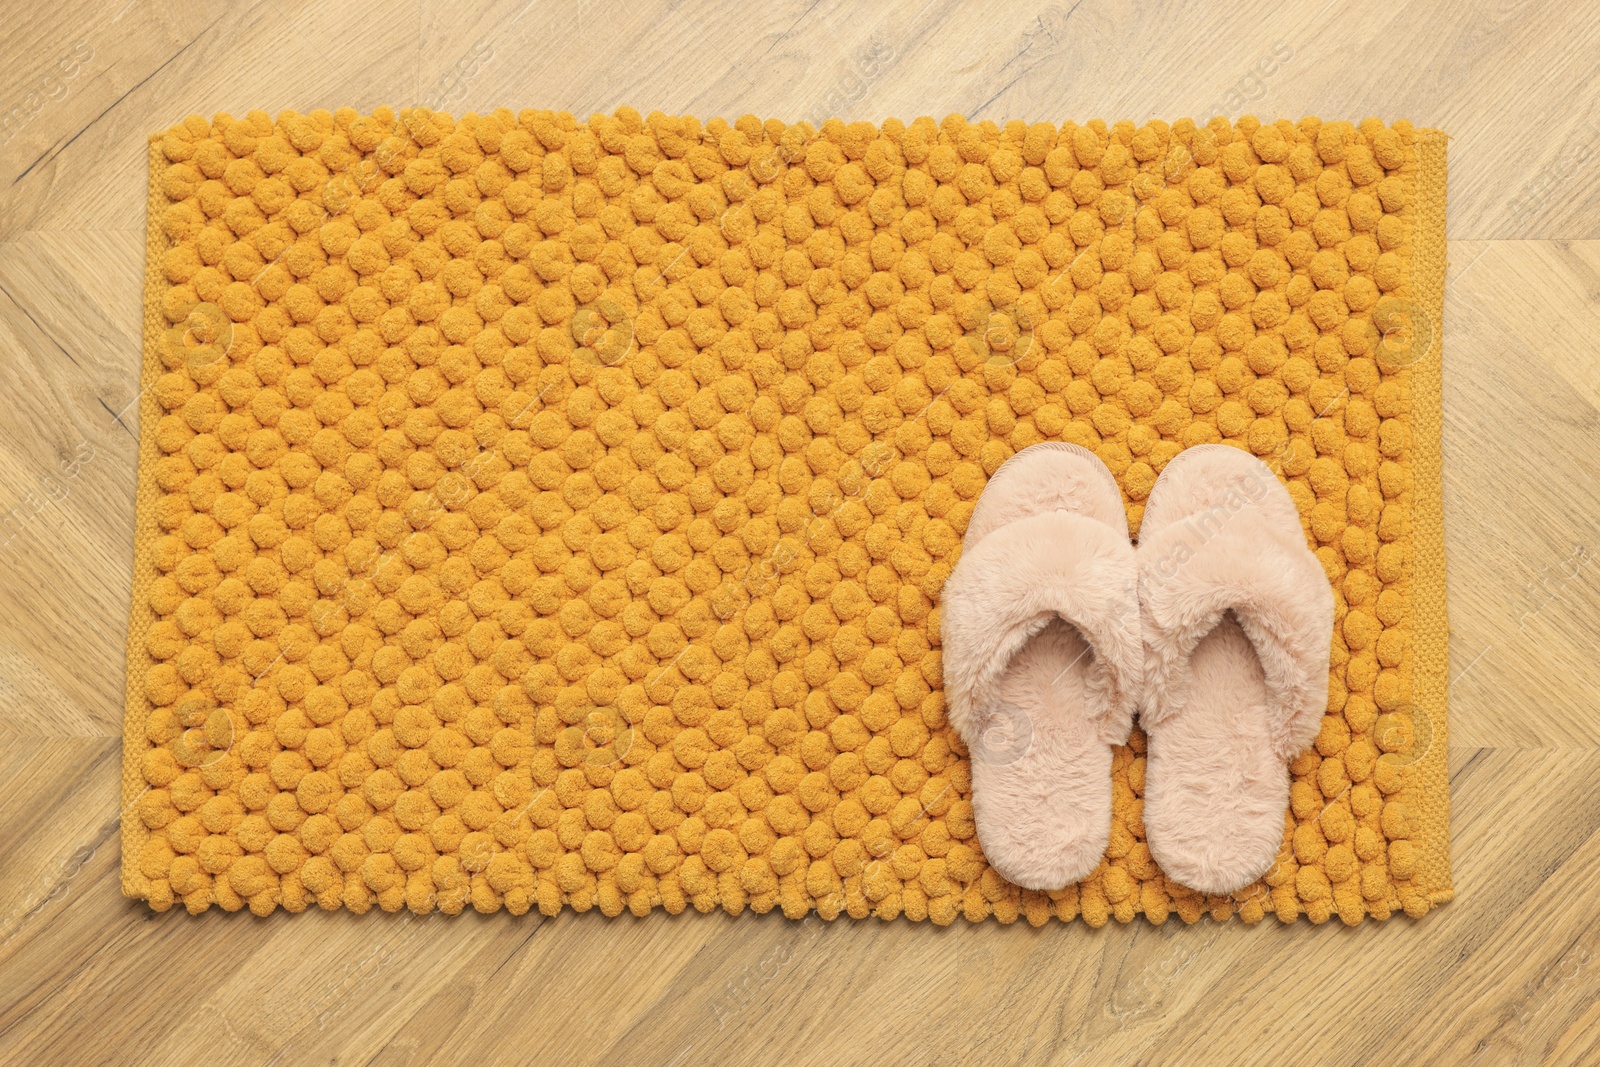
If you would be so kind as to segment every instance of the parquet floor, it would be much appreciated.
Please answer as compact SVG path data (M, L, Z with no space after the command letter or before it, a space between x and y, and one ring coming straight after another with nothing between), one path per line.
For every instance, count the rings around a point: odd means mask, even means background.
M0 553L0 1063L42 1064L812 1063L1597 1064L1600 1044L1600 657L1600 165L1600 21L1586 4L1344 0L1215 6L1097 1L1039 6L941 0L906 4L601 2L459 4L425 0L228 4L210 0L0 3L0 512L17 532ZM1130 118L1232 115L1407 118L1451 131L1450 267L1445 316L1445 500L1451 610L1453 849L1458 899L1418 922L1104 927L791 922L775 916L436 916L154 914L117 893L120 722L133 527L146 134L190 113L418 103L459 112L498 105L786 117Z

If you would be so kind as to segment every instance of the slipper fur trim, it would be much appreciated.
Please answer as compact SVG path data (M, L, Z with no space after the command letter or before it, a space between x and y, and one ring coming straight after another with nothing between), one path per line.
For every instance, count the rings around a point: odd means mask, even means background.
M1140 602L1146 648L1142 725L1156 727L1186 706L1192 675L1190 661L1196 645L1217 626L1224 614L1231 611L1260 660L1269 694L1281 714L1270 743L1283 760L1291 760L1316 739L1326 707L1334 608L1333 593L1319 561L1307 548L1294 506L1279 482L1262 466L1270 485L1261 486L1247 476L1239 485L1211 495L1210 506L1166 521L1140 541Z
M1056 616L1077 627L1094 653L1084 665L1092 706L1087 709L1099 738L1108 744L1123 744L1130 731L1144 668L1137 602L1136 559L1125 534L1098 520L1059 510L1013 521L994 530L963 554L941 593L941 638L948 718L970 747L983 728L981 709L995 697L996 687L1012 658Z

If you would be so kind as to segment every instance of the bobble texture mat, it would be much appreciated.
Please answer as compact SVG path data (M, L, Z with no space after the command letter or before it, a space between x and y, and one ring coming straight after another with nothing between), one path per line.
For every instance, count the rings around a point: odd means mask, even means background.
M622 110L611 116L504 110L456 119L424 110L195 117L152 137L136 565L130 633L124 781L123 891L158 908L497 910L711 911L1013 921L1337 917L1420 915L1450 896L1445 765L1445 620L1439 460L1445 137L1401 122L1022 124L709 122ZM1186 445L1224 441L1258 454L1285 480L1338 599L1327 714L1317 743L1297 761L1279 862L1261 882L1229 897L1204 897L1166 880L1142 842L1143 738L1137 734L1114 757L1115 820L1106 862L1082 884L1056 893L1021 892L988 869L974 833L968 756L944 717L937 604L977 496L1008 455L1043 439L1077 442L1100 454L1120 481L1134 534L1156 475Z

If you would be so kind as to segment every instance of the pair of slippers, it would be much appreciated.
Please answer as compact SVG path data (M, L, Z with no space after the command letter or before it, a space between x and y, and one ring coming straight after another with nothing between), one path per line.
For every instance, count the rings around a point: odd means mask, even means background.
M1112 746L1127 742L1136 710L1148 740L1143 819L1149 852L1170 879L1206 894L1228 894L1248 885L1272 868L1284 838L1290 762L1317 737L1326 703L1334 602L1323 568L1306 543L1296 507L1281 482L1255 457L1227 445L1190 447L1166 464L1147 500L1137 549L1129 540L1121 492L1110 470L1087 448L1055 442L1027 447L1002 465L979 497L965 534L962 554L944 587L940 621L948 715L971 753L974 813L980 845L996 872L1025 889L1058 889L1088 877L1102 861L1110 835Z

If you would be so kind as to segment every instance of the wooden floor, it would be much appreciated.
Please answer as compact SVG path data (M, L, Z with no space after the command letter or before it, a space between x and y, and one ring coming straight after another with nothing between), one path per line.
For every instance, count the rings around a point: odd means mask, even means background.
M725 3L503 0L474 12L458 1L221 4L215 0L0 0L0 517L0 621L0 1064L707 1064L1600 1064L1600 425L1600 21L1582 4L1372 0L1203 5L919 0L899 7L834 0ZM132 543L146 133L188 113L418 103L459 112L498 105L787 117L1131 118L1232 115L1406 118L1451 132L1444 434L1452 673L1450 751L1457 900L1417 922L1105 927L789 921L776 916L444 916L155 914L117 893L119 744Z

